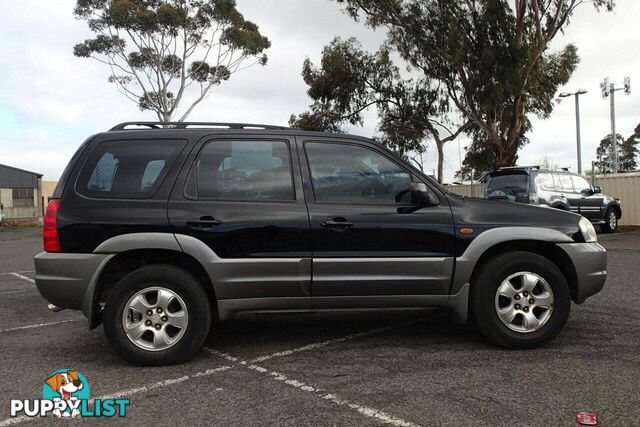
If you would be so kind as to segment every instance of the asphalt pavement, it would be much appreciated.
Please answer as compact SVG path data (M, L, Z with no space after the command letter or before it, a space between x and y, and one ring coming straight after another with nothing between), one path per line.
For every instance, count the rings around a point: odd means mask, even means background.
M8 424L10 399L40 399L44 377L60 368L78 369L90 383L92 397L122 396L131 399L126 418L83 420L93 423L224 425L466 425L576 425L576 413L585 411L597 414L600 425L640 425L640 232L600 236L600 241L609 251L609 278L603 291L582 305L573 305L569 322L560 336L545 348L526 351L503 350L488 343L470 329L452 324L442 311L322 313L299 315L246 315L217 325L196 359L178 366L147 368L128 366L111 350L100 327L90 332L81 314L71 311L51 313L35 288L32 257L41 250L39 230L0 231L0 424ZM27 420L32 423L51 423L50 419Z

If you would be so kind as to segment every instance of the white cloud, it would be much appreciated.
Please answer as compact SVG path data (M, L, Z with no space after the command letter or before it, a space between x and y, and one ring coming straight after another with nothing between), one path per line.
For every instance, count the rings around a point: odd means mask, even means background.
M58 178L67 160L88 135L105 130L122 121L155 118L149 112L143 113L106 81L107 71L101 64L72 56L72 46L91 35L84 22L73 19L74 0L23 0L6 3L0 16L0 47L4 63L0 64L0 112L9 112L0 122L0 162L42 172L48 180ZM384 34L371 31L343 14L338 3L327 0L238 0L238 8L248 19L253 20L272 41L268 66L244 70L215 90L190 118L194 120L259 122L286 125L290 114L302 112L309 103L300 73L303 60L308 57L317 63L322 48L336 36L359 38L367 49L375 50L384 39ZM637 25L640 1L620 1L616 13L597 13L587 6L581 8L564 36L555 41L556 48L570 42L577 44L582 61L565 90L588 89L590 93L581 97L583 148L583 165L589 163L601 138L610 131L608 102L601 99L598 84L607 75L619 81L625 76L632 76L632 83L640 86L640 29ZM520 152L520 163L531 163L548 156L559 164L575 167L575 120L572 100L568 99L559 104L549 120L534 120L534 130L529 136L531 143ZM630 98L618 93L616 106L619 132L627 136L640 121L640 92L636 90ZM452 141L445 149L445 176L450 180L459 165L458 144ZM356 134L372 136L376 125L376 115L370 110L364 127L351 129ZM435 167L435 148L429 146L426 170ZM463 148L469 142L462 136L459 143Z

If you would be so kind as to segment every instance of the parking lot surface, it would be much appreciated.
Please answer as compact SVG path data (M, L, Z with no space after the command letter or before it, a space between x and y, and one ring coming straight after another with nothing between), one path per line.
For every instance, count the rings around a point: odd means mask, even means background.
M318 313L299 315L248 315L216 325L203 349L193 361L173 367L143 368L128 366L110 349L100 328L89 332L82 315L72 311L49 313L33 282L33 256L41 250L39 230L0 231L0 350L0 426L13 422L50 423L50 419L28 420L9 418L10 399L40 399L44 377L54 370L65 368L78 370L89 380L92 398L115 396L131 400L125 419L91 419L95 423L111 422L210 425L504 425L508 424L545 425L575 425L578 411L596 412L601 425L640 425L640 232L599 237L602 244L609 249L609 278L603 291L582 305L574 305L567 327L556 340L542 350L508 351L489 344L469 328L451 324L445 313L437 311Z

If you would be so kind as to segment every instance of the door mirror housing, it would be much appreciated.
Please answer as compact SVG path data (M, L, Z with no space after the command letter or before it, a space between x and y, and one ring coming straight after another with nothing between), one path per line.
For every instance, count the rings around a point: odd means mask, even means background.
M440 204L440 201L436 194L433 193L425 183L419 182L415 182L411 184L411 199L412 203L420 207L420 208L425 207L436 206Z
M602 193L602 190L600 186L594 186L593 188L593 192L594 194L598 194Z

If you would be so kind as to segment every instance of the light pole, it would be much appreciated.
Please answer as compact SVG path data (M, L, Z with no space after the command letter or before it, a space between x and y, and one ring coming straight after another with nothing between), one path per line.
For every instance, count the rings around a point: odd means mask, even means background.
M629 76L624 78L624 86L616 88L614 83L611 83L609 78L607 76L601 84L603 98L610 97L611 130L611 139L613 159L613 174L618 173L619 167L619 163L617 145L617 138L615 124L615 92L623 89L626 95L630 95L631 91L630 80Z
M577 161L578 173L582 174L581 148L580 122L579 100L579 96L587 93L587 90L580 90L574 93L568 93L564 92L559 94L559 98L564 98L574 96L575 98L576 125L577 149Z

